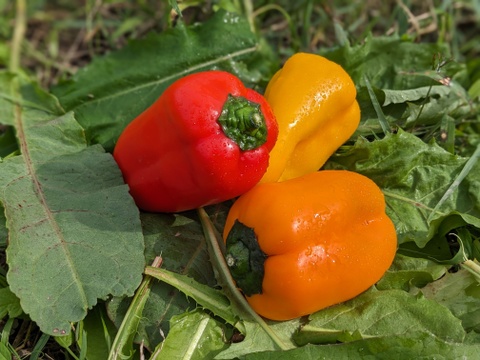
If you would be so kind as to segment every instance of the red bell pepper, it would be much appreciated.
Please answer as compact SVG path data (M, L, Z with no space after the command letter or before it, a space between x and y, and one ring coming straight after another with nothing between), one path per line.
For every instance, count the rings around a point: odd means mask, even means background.
M143 210L157 212L179 212L224 201L240 195L252 188L262 177L268 167L269 153L276 141L278 129L273 113L262 95L244 86L240 79L228 72L211 70L185 76L170 85L155 102L128 125L119 138L113 153L136 204Z

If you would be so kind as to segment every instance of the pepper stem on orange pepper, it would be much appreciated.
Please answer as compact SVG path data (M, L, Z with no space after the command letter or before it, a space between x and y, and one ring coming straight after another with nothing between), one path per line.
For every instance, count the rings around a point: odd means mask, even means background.
M264 265L267 255L261 249L259 245L253 229L236 220L226 240L226 245L227 253L226 258L227 264L238 286L245 295L249 296L262 293L262 286L264 275Z
M292 347L283 341L276 333L250 306L245 298L237 288L233 279L228 269L222 248L213 224L204 208L198 208L197 210L202 226L204 233L208 251L216 274L217 280L223 288L235 311L244 320L256 322L260 326L276 345L280 350L288 350Z

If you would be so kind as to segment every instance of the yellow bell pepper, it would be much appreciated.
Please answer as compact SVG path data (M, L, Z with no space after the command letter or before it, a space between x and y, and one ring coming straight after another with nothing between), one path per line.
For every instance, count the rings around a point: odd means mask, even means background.
M282 181L297 177L319 170L327 160L354 132L358 126L360 119L360 109L356 99L356 90L353 81L341 66L319 55L303 53L297 53L288 59L284 66L272 78L267 86L265 96L271 107L277 119L279 130L278 139L270 155L269 166L260 183Z

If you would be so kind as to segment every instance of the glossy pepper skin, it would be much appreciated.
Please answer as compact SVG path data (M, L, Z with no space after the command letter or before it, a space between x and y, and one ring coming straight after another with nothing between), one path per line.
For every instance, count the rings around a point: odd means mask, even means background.
M154 212L178 212L224 201L242 194L257 184L265 172L268 165L270 151L276 141L278 130L274 116L263 96L251 89L246 88L238 77L227 72L211 70L187 75L170 85L153 104L129 124L119 138L113 154L135 201L141 209Z
M288 59L282 68L272 78L268 84L265 92L265 96L275 114L279 128L278 139L270 155L270 164L261 182L273 182L286 180L319 170L326 161L344 142L350 138L358 126L360 119L360 109L356 99L356 91L354 83L341 66L319 55L304 53L297 53Z
M286 320L313 313L326 307L351 299L366 290L380 279L392 263L397 247L396 231L392 222L386 214L383 194L373 181L357 173L340 170L329 170L312 173L284 182L259 184L236 201L229 212L223 234L227 248L226 259L238 287L242 289L253 309L262 316L274 320Z

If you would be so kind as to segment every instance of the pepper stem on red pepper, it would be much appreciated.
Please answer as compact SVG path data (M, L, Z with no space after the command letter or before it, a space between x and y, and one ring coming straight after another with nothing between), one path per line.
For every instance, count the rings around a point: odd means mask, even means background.
M227 100L224 105L218 120L226 136L235 141L242 151L251 150L261 146L267 141L267 129L265 119L261 110L260 104L251 101L241 96L234 96L229 94Z
M253 229L236 220L227 237L226 242L226 261L232 275L235 280L237 285L245 295L249 296L262 293L262 286L264 275L264 263L267 256L260 248L255 234Z

